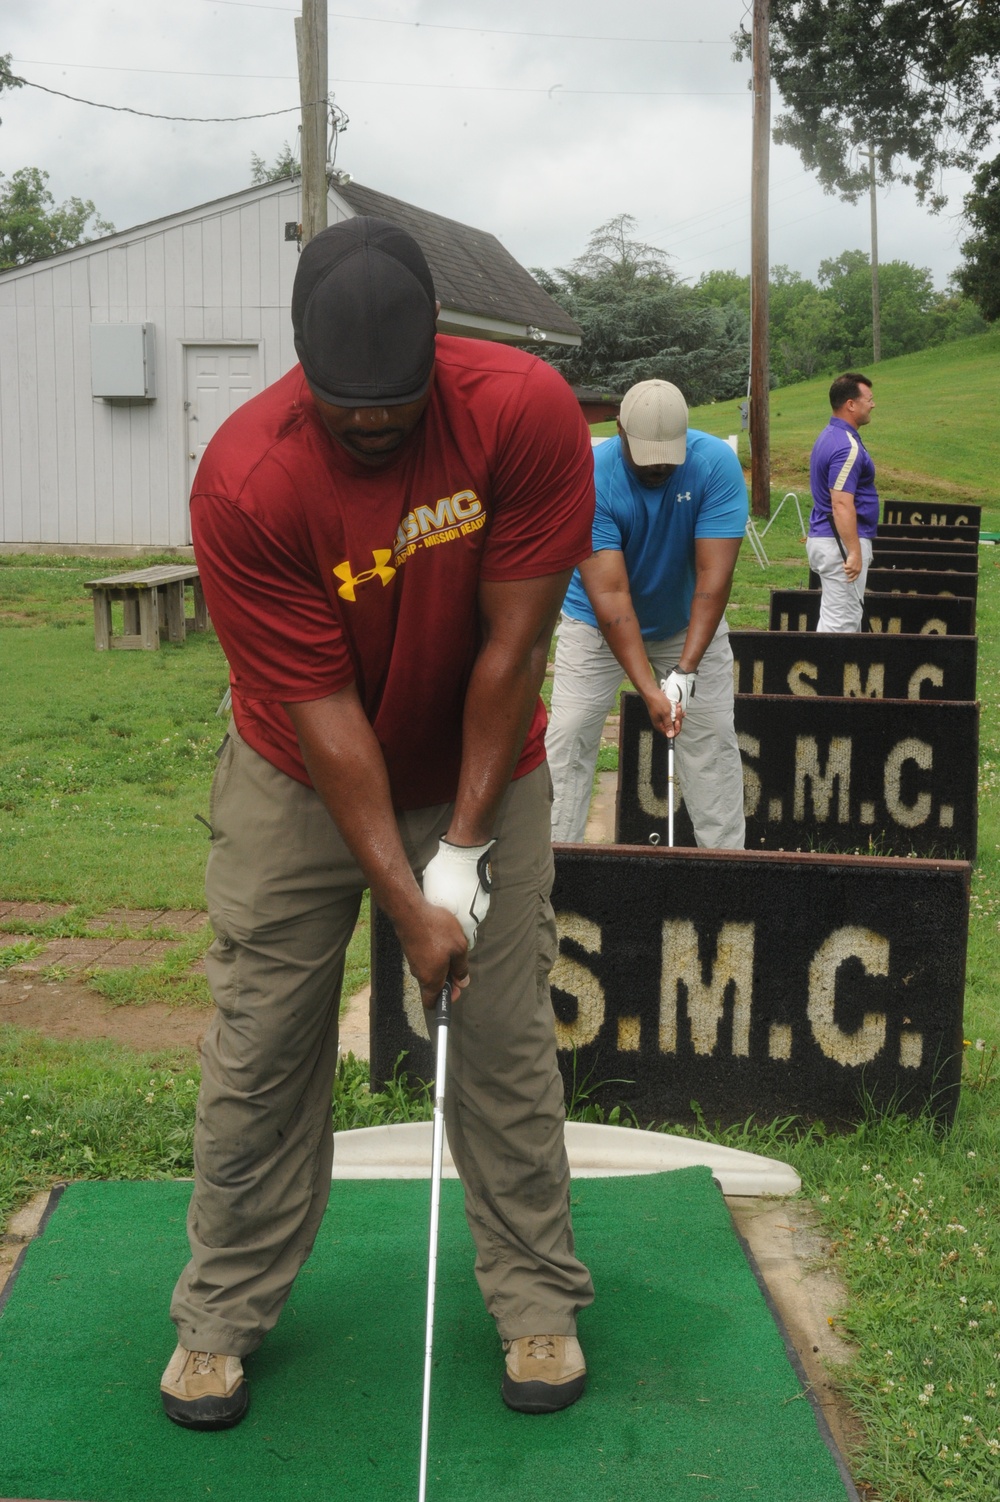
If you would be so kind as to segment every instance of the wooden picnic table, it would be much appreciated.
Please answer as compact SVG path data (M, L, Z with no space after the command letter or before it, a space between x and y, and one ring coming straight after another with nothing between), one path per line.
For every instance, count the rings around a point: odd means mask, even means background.
M208 628L208 618L197 565L157 565L87 581L85 586L93 592L96 650L121 649L159 650L161 633L172 642L183 644L188 630L202 631ZM116 600L124 605L124 633L116 637L112 633L112 604ZM190 585L193 595L193 617L185 617L185 591Z

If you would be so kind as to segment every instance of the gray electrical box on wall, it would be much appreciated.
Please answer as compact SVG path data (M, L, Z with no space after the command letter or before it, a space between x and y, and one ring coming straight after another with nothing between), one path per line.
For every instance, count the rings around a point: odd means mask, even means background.
M155 332L153 323L136 324L92 324L91 332L92 396L107 400L141 399L152 400L156 397L155 376Z

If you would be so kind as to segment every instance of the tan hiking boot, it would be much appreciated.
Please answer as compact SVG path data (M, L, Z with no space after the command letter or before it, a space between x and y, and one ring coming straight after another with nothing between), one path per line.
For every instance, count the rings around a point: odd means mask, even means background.
M237 1356L190 1351L178 1345L161 1379L161 1395L165 1413L176 1423L185 1427L207 1430L234 1427L245 1415L249 1406L249 1392L244 1380L241 1360Z
M574 1403L582 1394L586 1380L586 1366L580 1345L575 1336L551 1335L535 1335L502 1342L506 1360L506 1368L502 1386L502 1397L508 1407L526 1413L541 1413L557 1411Z

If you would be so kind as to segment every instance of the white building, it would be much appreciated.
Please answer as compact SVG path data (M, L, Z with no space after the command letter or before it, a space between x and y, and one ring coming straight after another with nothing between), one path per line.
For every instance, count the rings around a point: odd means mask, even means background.
M0 273L0 551L74 550L104 556L186 547L190 542L187 496L205 445L226 415L295 364L289 309L298 252L300 181L285 178L107 237L45 260ZM330 190L329 223L361 213L392 219L413 234L426 254L442 306L441 331L518 343L532 339L579 345L579 328L492 236L349 182Z

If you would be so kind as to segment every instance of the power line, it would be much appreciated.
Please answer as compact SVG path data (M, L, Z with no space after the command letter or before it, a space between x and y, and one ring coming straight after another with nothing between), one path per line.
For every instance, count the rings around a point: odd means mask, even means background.
M664 98L685 97L722 97L745 96L745 90L611 90L568 88L559 83L549 86L502 86L438 83L420 83L409 80L368 80L339 78L333 81L340 85L428 89L436 91L447 90L458 91L545 94L554 97L558 95L623 98L642 97Z
M422 30L435 30L486 35L547 39L593 41L602 43L621 42L636 45L731 45L731 38L663 38L610 36L586 34L540 32L472 26L461 26L346 13L330 13L330 19L366 22L373 24L404 26ZM251 8L278 11L285 14L297 14L296 10L289 7L262 3L257 0L206 0L206 3L224 4L241 8Z
M663 224L655 225L645 233L652 235L663 235L727 211L738 206L746 204L750 196L748 191L734 199L723 202L710 209L701 211L697 214ZM801 180L801 173L796 173L775 184L775 188L779 189Z
M298 105L285 109L243 115L235 117L195 117L172 115L142 110L126 106L118 106L74 96L65 92L52 89L24 78L12 76L12 82L62 98L89 106L117 112L125 112L144 117L163 120L194 123L234 123L299 112L303 106Z
M170 76L293 82L297 81L295 75L268 75L253 73L228 73L205 71L130 67L125 65L87 64L72 62L62 62L14 57L11 61L20 66L45 66L64 69L68 68L87 71L111 71Z
M671 245L679 245L688 242L692 239L723 231L731 225L740 222L740 216L736 216L714 225L704 225L678 238L670 237ZM769 201L772 209L789 202L814 190L815 184L808 183L796 191L781 198L771 197ZM686 221L678 221L678 227L682 226ZM661 230L661 234L666 232Z
M749 230L747 234L739 239L728 242L724 245L713 247L701 253L689 256L680 260L677 265L682 266L696 260L702 260L710 256L714 257L729 249L740 246L744 247L748 244ZM831 204L818 209L814 212L791 221L787 221L773 227L778 232L788 229L795 225L815 218L819 214L827 213L842 206L837 204Z
M743 94L743 90L611 90L566 88L560 83L549 86L502 86L421 82L409 80L370 80L339 78L330 81L339 86L403 88L439 91L496 92L505 93L561 95L574 96L623 98L730 97ZM150 118L198 123L232 123L298 112L302 106L231 117L196 117L173 115L102 103L50 88L27 79L15 77L13 81L50 94L93 107L134 114Z

